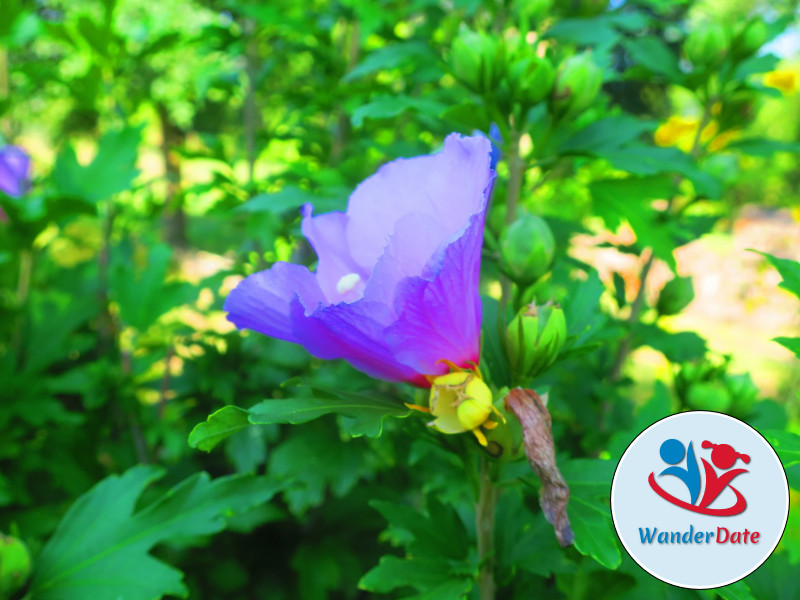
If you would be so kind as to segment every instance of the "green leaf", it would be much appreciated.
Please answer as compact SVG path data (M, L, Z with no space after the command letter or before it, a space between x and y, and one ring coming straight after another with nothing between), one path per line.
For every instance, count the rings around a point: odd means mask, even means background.
M772 400L759 400L753 405L746 419L747 423L759 431L767 429L785 429L787 424L788 418L786 405Z
M649 201L658 198L670 198L674 192L674 183L667 177L652 177L644 178L633 177L622 179L595 181L590 186L596 212L602 217L609 229L615 230L623 220L628 221L636 234L638 246L651 247L656 256L667 262L674 271L675 261L672 253L675 246L667 224L660 220L660 214L651 207Z
M777 453L784 467L788 468L796 464L800 463L800 436L786 431L778 430L769 430L761 432L773 447Z
M200 423L194 427L188 438L189 445L193 448L209 452L222 441L237 432L251 425L248 419L249 411L235 406L225 406L210 415L204 423Z
M376 50L371 53L354 68L342 78L342 82L350 82L379 71L398 68L408 64L423 64L436 63L437 57L432 51L429 45L418 41L392 44Z
M498 301L488 296L482 296L483 313L482 326L481 349L482 353L481 367L486 369L486 374L491 382L499 388L511 384L511 375L508 362L504 356L501 336L505 336L506 318L500 316L500 306Z
M408 505L379 500L370 501L370 506L377 510L389 523L392 528L399 528L409 533L415 540L408 545L409 554L416 557L446 558L460 561L467 557L469 542L466 529L455 511L432 498L428 502L428 514L422 514Z
M57 361L64 360L71 350L70 342L77 330L96 314L97 308L90 303L70 303L66 306L62 307L55 303L48 300L40 303L41 297L34 297L31 308L30 317L30 323L25 342L27 360L24 366L24 370L31 373L44 370Z
M449 106L441 113L440 117L443 121L452 122L467 130L476 129L480 131L488 131L491 124L491 119L488 115L485 107L468 100L460 103Z
M450 579L436 586L418 594L409 597L405 597L401 600L440 600L445 598L456 600L461 600L465 598L473 586L472 579L462 578L460 579Z
M634 328L635 346L646 345L662 353L670 362L677 363L686 362L700 358L706 354L706 341L695 332L669 332L653 324L638 323Z
M356 108L352 113L351 119L354 126L361 127L366 119L387 119L396 117L408 110L425 113L437 116L443 112L446 107L444 104L424 98L414 98L407 96L397 96L381 95L371 101Z
M570 501L568 507L568 512L575 538L574 545L580 553L591 557L606 568L617 569L623 560L613 527L609 502L610 488L615 466L615 462L591 459L567 460L561 470L570 487Z
M560 152L586 152L591 154L602 155L603 152L615 150L634 140L644 133L651 131L655 128L655 122L636 118L628 115L614 115L593 122L566 139L560 148Z
M355 436L364 435L377 438L381 434L383 420L387 417L407 417L411 411L401 403L377 396L340 391L330 392L333 397L329 398L312 397L308 398L301 397L266 400L250 409L249 420L251 424L258 425L276 423L301 424L334 413L354 419L350 432Z
M88 166L79 165L74 149L70 145L62 151L57 160L52 176L60 195L79 198L93 204L110 197L129 188L139 172L136 166L136 162L141 133L141 127L128 127L123 129L109 131L99 141L96 156Z
M109 59L109 54L110 46L114 40L113 34L108 28L104 28L98 25L89 17L84 15L78 19L77 30L81 38L91 50L104 59Z
M575 280L571 282L564 303L564 310L568 327L568 336L575 336L575 341L568 346L570 350L586 344L597 334L601 331L602 325L606 318L600 308L600 299L604 291L604 286L596 270L591 270L585 280Z
M624 47L636 62L654 73L666 76L667 80L672 83L680 83L685 78L679 67L677 55L659 38L654 36L643 37L626 39L623 43Z
M795 354L797 358L800 358L800 337L788 338L790 337L777 337L772 340L782 345Z
M147 506L136 511L137 501L147 486L164 475L163 470L150 466L137 466L122 475L108 477L78 499L65 516L37 560L30 591L31 600L96 600L100 598L124 598L128 600L150 600L166 595L187 597L188 590L181 581L183 574L148 553L157 544L179 538L210 535L224 529L228 518L269 500L279 488L265 477L243 476L224 477L212 481L205 472L193 475Z
M291 428L284 440L270 452L268 462L268 474L280 480L291 482L291 486L286 489L283 496L293 514L302 515L308 508L320 505L325 499L327 490L337 497L342 497L351 491L361 479L373 476L376 470L373 454L363 439L342 440L338 430L333 423L317 421L300 428Z
M745 582L741 580L734 583L714 590L723 600L756 600Z
M736 150L744 154L748 154L754 156L758 156L770 158L779 152L783 152L796 153L800 152L800 142L793 142L762 138L747 138L745 139L737 140L727 145L725 150Z
M145 331L162 315L173 308L191 301L198 295L199 289L185 282L168 281L173 249L165 244L155 244L148 249L145 268L135 269L133 248L127 247L127 254L121 246L113 258L110 281L112 298L118 303L120 318L124 324L134 327L141 332Z
M234 210L239 213L257 213L266 212L276 214L297 210L306 203L313 203L316 212L325 212L343 209L346 204L346 196L332 196L320 193L312 193L291 185L287 185L278 192L258 194Z
M619 37L619 33L615 31L608 19L600 17L596 18L576 18L560 20L546 32L546 37L553 38L563 42L585 45L593 45L604 47L613 45Z
M619 460L626 449L641 432L654 423L670 414L670 393L662 381L656 381L652 396L640 405L636 411L633 424L626 430L616 432L609 441L608 450L613 460Z
M623 148L606 150L597 154L610 162L617 168L635 175L644 176L654 175L662 173L677 173L683 175L692 182L698 193L709 197L716 198L722 193L722 187L715 177L697 167L692 158L676 148L657 147L640 144L632 144Z
M553 573L569 572L574 568L565 551L559 545L551 527L541 511L533 512L525 505L522 490L510 488L504 490L497 506L495 531L496 549L499 583L503 585L512 583L519 569L547 578Z
M754 56L747 59L738 64L732 76L733 80L742 81L755 74L768 72L774 70L780 62L779 58L772 54L765 54L767 55Z
M759 600L796 600L800 595L800 580L797 576L798 570L798 564L792 561L786 552L777 552L772 554L762 566L748 576L745 580L753 596Z
M788 259L779 258L766 253L756 251L767 259L771 265L777 269L782 278L780 286L800 298L800 262Z
M412 587L418 590L431 592L443 587L469 590L470 580L463 577L454 579L453 575L469 575L462 570L454 570L450 562L443 559L430 558L420 559L411 558L405 559L395 556L385 556L380 559L379 564L368 572L359 582L360 589L378 593L386 593L402 587ZM458 598L461 596L445 596L449 598Z

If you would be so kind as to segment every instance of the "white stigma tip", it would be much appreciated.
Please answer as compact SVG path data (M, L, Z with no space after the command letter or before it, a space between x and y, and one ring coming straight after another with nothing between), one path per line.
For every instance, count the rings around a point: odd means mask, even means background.
M360 275L356 273L352 273L342 276L337 284L336 288L338 293L344 295L351 291L360 283L361 279Z

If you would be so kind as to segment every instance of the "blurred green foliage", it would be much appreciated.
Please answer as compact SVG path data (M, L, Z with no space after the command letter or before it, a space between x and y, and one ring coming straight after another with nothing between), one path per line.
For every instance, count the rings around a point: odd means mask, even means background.
M0 530L26 542L33 558L33 576L15 597L33 600L177 597L243 599L477 598L474 501L478 473L473 439L435 434L402 403L419 401L410 388L373 381L342 363L322 363L292 345L232 330L220 308L235 279L283 259L312 265L316 257L300 236L298 207L312 201L317 212L343 209L350 189L388 159L430 152L450 132L494 131L499 175L487 220L483 270L485 298L482 367L496 390L521 382L548 394L559 461L572 492L570 510L575 546L561 550L535 498L540 483L524 460L504 466L497 512L495 570L498 598L795 598L800 550L800 521L793 515L780 548L759 571L727 589L701 592L668 587L640 570L617 543L607 507L614 462L639 431L662 416L688 408L721 410L752 423L777 444L793 489L800 490L797 399L765 398L746 373L736 373L696 332L667 329L661 317L681 312L695 297L691 279L675 275L651 307L642 291L654 263L676 267L674 250L716 229L725 229L742 204L799 205L797 63L782 64L764 45L797 34L797 1L634 0L402 1L91 0L4 0L0 22L0 134L34 156L34 187L23 197L0 199L0 431ZM556 364L540 376L509 369L505 330L514 313L533 300L560 302L569 328ZM600 244L637 257L642 270L634 282L616 272L610 285L571 251L578 233L631 229ZM651 346L669 361L673 376L646 391L625 366L633 349ZM524 230L531 213L553 233L528 261L508 249L515 231ZM799 263L767 256L791 293L800 296ZM800 356L800 341L789 331L777 341ZM510 304L496 302L504 285L512 291Z

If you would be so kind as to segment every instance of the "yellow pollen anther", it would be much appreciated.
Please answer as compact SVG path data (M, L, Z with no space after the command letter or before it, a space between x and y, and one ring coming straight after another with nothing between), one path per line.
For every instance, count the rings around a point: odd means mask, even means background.
M337 283L336 289L338 293L343 295L353 290L361 281L361 276L356 273L349 273L349 274L342 276Z

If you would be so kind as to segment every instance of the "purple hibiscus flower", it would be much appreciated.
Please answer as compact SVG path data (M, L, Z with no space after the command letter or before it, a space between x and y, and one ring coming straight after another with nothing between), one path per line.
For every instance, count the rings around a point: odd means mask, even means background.
M494 176L490 163L491 144L484 136L464 137L454 134L447 137L442 152L427 156L395 160L361 183L350 197L347 211L312 216L312 205L303 206L302 230L320 259L315 273L303 266L278 262L271 269L248 276L231 292L224 306L235 326L299 344L315 356L325 359L342 358L373 377L430 386L427 377L447 372L443 359L461 367L478 362L481 306L478 288L484 217Z
M0 149L0 190L11 196L18 196L27 190L30 166L30 157L21 149L15 146L8 145Z

